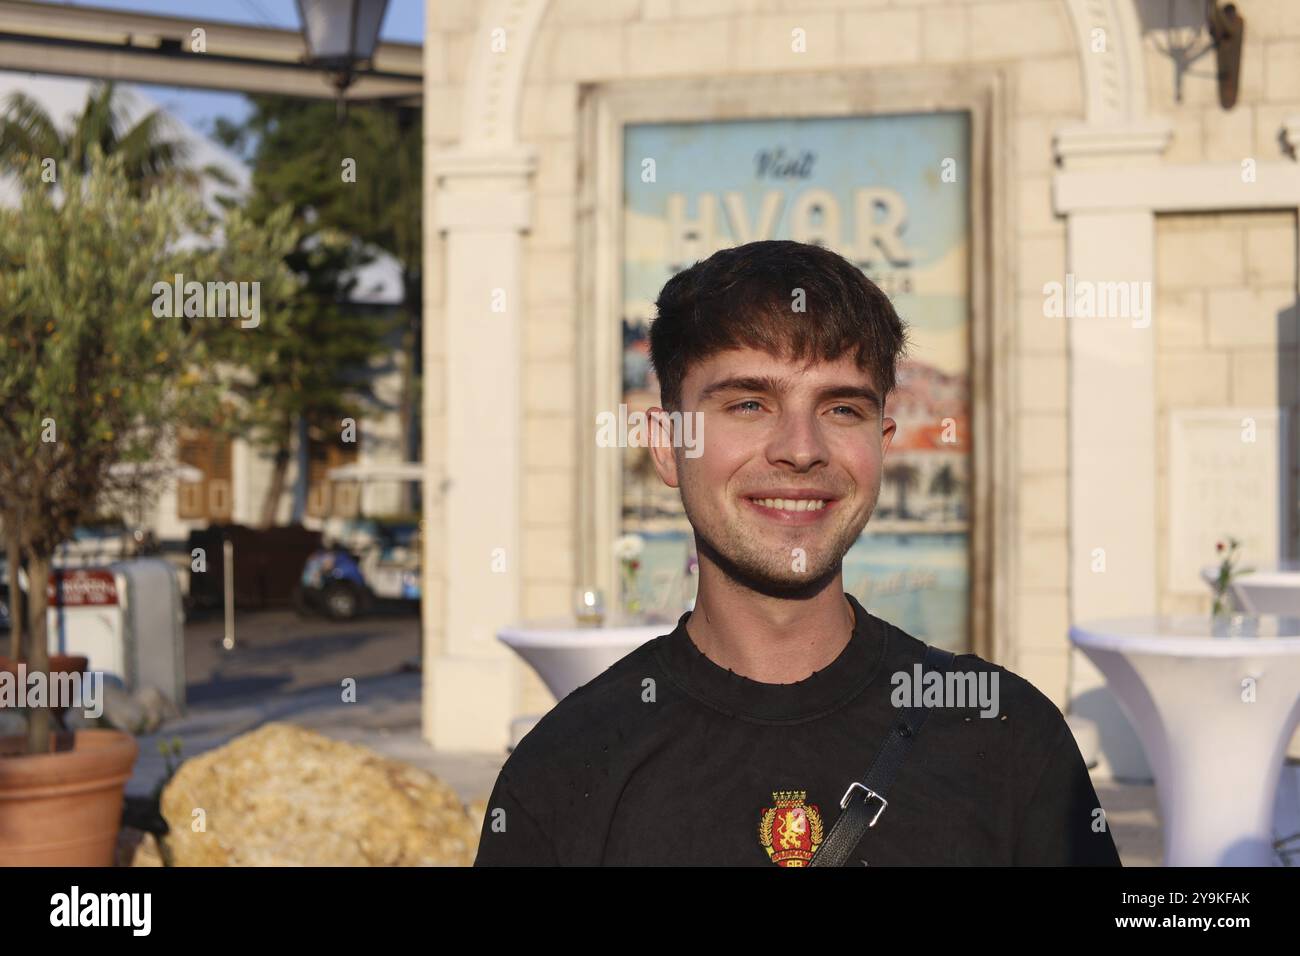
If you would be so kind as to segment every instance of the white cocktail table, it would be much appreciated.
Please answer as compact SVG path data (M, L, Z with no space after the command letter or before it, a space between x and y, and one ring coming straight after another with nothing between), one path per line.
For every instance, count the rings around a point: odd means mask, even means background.
M597 676L614 663L648 641L673 631L677 622L647 624L600 626L580 626L571 619L533 622L501 629L496 638L511 648L532 666L558 701Z
M1300 717L1300 618L1234 615L1213 621L1207 616L1146 616L1083 622L1070 629L1070 637L1104 675L1141 740L1153 772L1164 825L1165 866L1267 866L1275 864L1272 827L1276 794L1288 743Z
M604 626L582 626L570 618L532 622L501 629L496 638L511 648L534 669L558 702L574 690L592 680L617 661L648 641L673 631L676 621L647 624L623 624L613 621ZM527 714L512 721L510 734L511 748L541 719L541 714Z

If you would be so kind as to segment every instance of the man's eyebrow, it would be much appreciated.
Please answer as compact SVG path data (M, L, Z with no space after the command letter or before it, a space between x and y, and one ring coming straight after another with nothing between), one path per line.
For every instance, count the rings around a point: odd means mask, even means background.
M700 396L701 403L719 393L735 391L754 392L769 394L778 394L785 391L785 381L768 376L733 376L714 383L704 388ZM818 399L851 398L858 398L866 401L876 408L881 408L881 403L878 394L874 389L866 386L840 385L826 388L818 393Z

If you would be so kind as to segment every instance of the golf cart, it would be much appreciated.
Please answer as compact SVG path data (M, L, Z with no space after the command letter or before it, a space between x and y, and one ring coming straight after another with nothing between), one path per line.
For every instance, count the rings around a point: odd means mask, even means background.
M293 597L296 608L303 614L319 611L334 620L349 620L373 608L379 602L416 602L420 601L422 542L420 517L414 515L326 518L323 546L308 557ZM418 462L392 465L347 465L328 472L330 480L366 483L385 481L420 481L423 469Z

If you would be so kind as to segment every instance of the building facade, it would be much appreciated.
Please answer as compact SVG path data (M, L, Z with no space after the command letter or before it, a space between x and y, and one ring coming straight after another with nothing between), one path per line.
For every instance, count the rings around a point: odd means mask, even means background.
M931 523L906 532L949 535L964 626L953 641L1019 673L1101 736L1103 770L1141 777L1142 751L1095 670L1067 641L1072 621L1136 613L1208 613L1211 595L1197 576L1223 535L1241 537L1253 564L1300 557L1300 356L1297 331L1297 211L1300 207L1300 5L1284 0L1243 0L1246 29L1235 105L1225 108L1200 0L691 0L437 0L428 4L425 52L425 737L443 749L495 749L507 744L510 721L554 703L534 674L493 638L501 626L570 612L576 586L618 590L612 541L627 529L627 451L598 447L594 417L653 395L634 330L645 321L643 289L739 238L841 237L842 252L865 233L890 267L910 260L890 254L882 223L896 222L895 238L926 236L957 251L948 268L922 250L911 260L931 361L911 370L897 461L911 463L880 496L900 515ZM671 176L673 150L736 149L745 132L732 124L764 124L797 179L801 137L818 142L816 171L844 158L834 135L860 136L863 207L851 208L851 170L805 194L779 187L770 217L746 170L707 186L719 163L698 165L700 183L669 185L661 216L638 206L647 158ZM912 158L933 171L931 191L890 180L881 124L958 117L956 145ZM644 146L656 126L682 132L667 146ZM893 195L906 198L911 220L891 220ZM933 224L964 208L945 239ZM899 148L922 143L920 132L898 136Z

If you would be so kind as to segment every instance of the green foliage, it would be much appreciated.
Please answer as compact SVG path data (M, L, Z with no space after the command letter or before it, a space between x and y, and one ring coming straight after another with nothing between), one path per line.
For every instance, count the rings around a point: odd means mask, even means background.
M207 214L197 198L177 184L165 184L141 193L125 173L126 158L90 148L84 174L70 164L60 168L58 186L41 182L38 168L25 170L20 208L0 210L0 400L7 411L0 426L0 499L8 527L20 527L26 553L46 556L84 518L94 514L98 495L116 484L108 470L113 463L152 461L172 425L216 417L222 384L211 345L225 334L214 325L232 325L247 337L257 329L239 329L239 318L156 316L155 283L170 283L179 272L186 280L260 282L262 326L275 328L295 287L280 259L297 238L288 225L288 209L271 216L266 229L235 210L221 222Z
M164 760L165 768L163 777L156 783L151 793L151 797L155 802L160 800L162 792L180 767L183 746L183 742L179 736L174 736L169 740L160 740L157 744L157 749Z
M382 347L384 322L349 314L339 304L348 287L339 275L351 259L346 238L318 231L295 242L283 252L283 266L296 277L296 293L270 324L252 331L233 326L215 327L212 348L223 361L239 368L240 374L230 380L229 391L241 400L231 406L221 428L268 450L287 449L297 419L327 425L336 436L341 418L361 416L363 400L371 395L368 383L357 374ZM265 223L264 229L289 231L287 204Z
M54 549L109 498L139 493L141 477L114 471L116 465L155 461L176 425L209 421L218 416L227 369L215 348L226 337L213 324L239 322L202 309L158 309L160 292L179 274L182 282L257 283L261 323L274 330L296 290L282 259L299 239L288 208L265 211L257 220L234 209L220 221L208 214L197 195L198 173L183 166L184 146L168 139L158 111L126 130L109 84L95 90L70 133L64 136L38 104L20 94L11 97L0 123L0 168L18 177L22 190L20 208L0 210L0 401L7 412L0 424L0 508L16 606L10 646L39 671L48 666L44 587L34 588L24 601L16 586L17 572L25 567L29 580L44 581ZM50 712L40 708L29 715L27 752L44 754L49 748Z
M387 350L385 340L394 328L394 321L344 305L356 283L345 277L367 261L361 243L369 242L418 265L420 252L419 196L395 190L392 167L410 168L414 182L419 182L419 125L405 124L392 110L355 107L341 126L333 104L274 97L253 97L254 113L242 127L218 121L218 139L241 152L254 142L252 189L246 208L255 219L288 204L303 235L285 262L299 278L301 289L280 333L251 340L233 339L231 357L252 374L238 387L246 402L234 428L284 462L295 423L303 418L320 438L337 438L343 418L359 419L374 396L363 371ZM358 175L356 183L344 183L342 162L350 157L370 174Z
M237 151L255 143L252 209L260 202L275 206L288 201L300 218L310 214L321 228L334 229L376 246L395 256L411 276L419 276L421 241L421 129L419 109L354 104L340 123L332 103L271 96L254 96L253 113L241 127L218 120L217 137ZM343 182L343 160L356 161L356 182Z

